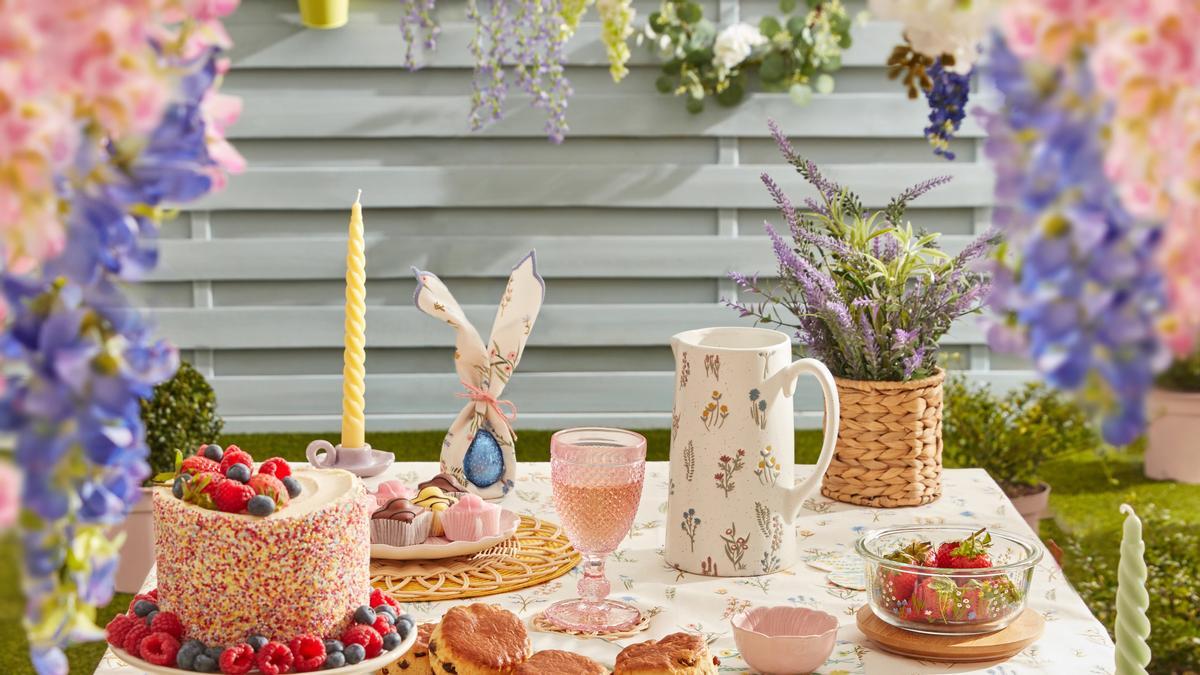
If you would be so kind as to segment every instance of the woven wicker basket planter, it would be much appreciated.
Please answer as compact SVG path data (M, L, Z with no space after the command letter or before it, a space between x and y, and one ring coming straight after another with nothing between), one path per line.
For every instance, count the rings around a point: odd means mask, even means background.
M823 480L822 494L831 499L852 504L880 507L917 506L935 501L941 495L942 443L943 370L925 379L905 382L860 381L835 378L838 389L841 416L835 456Z

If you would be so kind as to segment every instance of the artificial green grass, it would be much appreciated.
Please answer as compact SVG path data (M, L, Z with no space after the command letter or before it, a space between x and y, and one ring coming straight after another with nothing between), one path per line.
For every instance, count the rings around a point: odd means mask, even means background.
M1115 557L1118 551L1122 518L1117 508L1124 501L1140 506L1154 505L1170 511L1183 527L1200 528L1200 486L1148 480L1143 476L1141 456L1137 452L1100 457L1087 452L1054 461L1043 468L1043 478L1052 485L1051 504L1055 518L1042 522L1042 536L1062 540L1068 537L1087 543L1093 554ZM16 546L10 541L0 546L0 663L3 675L22 675L33 672L26 657L26 647L20 627L21 602L16 584ZM221 442L238 444L259 459L277 455L293 461L304 461L304 449L313 438L337 439L336 431L323 434L226 434ZM366 440L374 447L394 451L399 461L436 461L444 432L371 433ZM519 461L548 461L551 431L523 430L517 442ZM105 647L102 643L75 646L69 650L72 673L92 673ZM797 431L796 436L796 462L813 463L819 451L821 436L819 431ZM668 455L669 430L642 430L648 441L648 460L665 461ZM98 614L101 624L128 606L131 596L119 596ZM1073 568L1069 558L1064 564L1069 578Z

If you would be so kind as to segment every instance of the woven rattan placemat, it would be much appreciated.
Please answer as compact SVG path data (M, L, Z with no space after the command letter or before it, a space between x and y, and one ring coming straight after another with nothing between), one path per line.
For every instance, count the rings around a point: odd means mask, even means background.
M560 525L528 515L521 515L520 523L514 536L502 543L474 555L436 560L411 561L371 560L372 584L402 602L437 601L478 597L508 592L536 586L566 574L580 562L580 556L571 546Z

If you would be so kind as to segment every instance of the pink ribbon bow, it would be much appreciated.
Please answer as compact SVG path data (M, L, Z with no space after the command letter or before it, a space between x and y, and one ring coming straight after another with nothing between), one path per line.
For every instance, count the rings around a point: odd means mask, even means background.
M511 435L513 435L512 423L517 419L517 407L511 400L498 399L489 392L475 385L462 381L463 386L468 391L455 394L460 398L465 398L477 403L483 403L492 409L505 421ZM505 410L506 405L511 412Z

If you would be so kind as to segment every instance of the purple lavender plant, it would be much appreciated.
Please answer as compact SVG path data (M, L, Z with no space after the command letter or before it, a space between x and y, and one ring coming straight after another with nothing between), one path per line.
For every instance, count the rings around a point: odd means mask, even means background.
M433 15L436 7L436 0L400 0L401 12L399 24L405 47L405 64L412 71L420 68L414 53L415 47L419 42L425 51L431 51L436 49L437 38L440 33L440 26Z
M989 132L985 149L997 172L995 222L1006 234L1008 255L994 261L993 284L987 303L997 317L988 334L993 348L1026 353L1049 384L1066 390L1093 389L1103 415L1102 433L1106 441L1119 446L1134 441L1146 424L1144 399L1152 383L1153 373L1167 361L1155 329L1155 317L1164 305L1162 281L1153 260L1160 229L1138 223L1122 206L1105 172L1102 145L1109 113L1095 97L1089 71L1082 61L1059 69L1026 68L998 34L993 40L988 71L1004 100L998 112L977 111Z
M772 120L769 125L784 158L817 190L819 196L801 213L767 173L761 178L788 225L791 236L788 241L769 222L765 226L779 264L779 283L767 287L754 277L733 273L730 278L758 300L726 300L726 304L759 322L790 328L804 352L823 361L836 376L860 380L899 381L927 377L937 369L938 341L949 329L955 319L980 309L987 284L987 275L973 267L999 240L993 232L983 234L956 256L950 256L936 247L937 234L916 234L904 218L907 203L950 180L946 177L930 179L905 190L880 211L868 212L854 193L825 178L815 164L799 155Z

